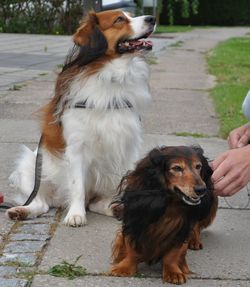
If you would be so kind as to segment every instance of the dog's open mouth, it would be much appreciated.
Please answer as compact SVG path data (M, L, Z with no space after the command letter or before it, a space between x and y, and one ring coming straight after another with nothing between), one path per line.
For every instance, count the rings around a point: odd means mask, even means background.
M152 41L148 40L144 40L152 33L150 32L143 36L143 37L135 39L127 40L122 41L118 43L117 48L118 52L121 53L131 52L135 51L146 50L151 50L153 46L153 45Z
M190 197L183 193L179 188L175 187L174 189L182 200L184 202L189 205L196 206L194 205L199 205L201 202L201 197L203 196L200 196Z

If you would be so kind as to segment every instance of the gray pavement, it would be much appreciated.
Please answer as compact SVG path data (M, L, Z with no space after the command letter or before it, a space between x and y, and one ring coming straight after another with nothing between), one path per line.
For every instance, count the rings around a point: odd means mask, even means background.
M88 212L88 226L76 229L63 226L62 221L64 211L51 209L50 213L37 219L14 223L5 218L4 213L0 214L0 286L29 286L36 287L57 285L62 286L111 286L172 286L163 284L160 278L160 266L140 266L140 278L118 278L106 276L110 263L111 245L115 232L119 225L114 219ZM218 137L218 122L208 91L216 84L216 79L207 73L205 55L220 41L250 33L250 28L219 28L214 29L195 30L189 33L165 35L154 39L156 63L151 65L152 74L151 83L153 98L152 107L142 116L145 132L142 154L157 145L167 145L200 144L208 157L212 159L228 148L226 142ZM39 117L37 111L53 94L54 83L57 69L71 45L69 36L52 36L30 35L0 34L0 177L0 190L9 199L15 192L9 187L7 179L14 166L21 144L34 148L39 138ZM202 286L206 287L221 286L250 286L250 250L248 244L250 237L249 221L250 217L247 194L245 190L228 200L234 208L229 208L225 201L221 199L217 218L212 226L203 233L204 250L198 252L189 251L187 259L193 273L186 286L195 287ZM48 275L49 268L65 260L72 262L81 254L78 264L87 268L88 276L70 281L63 278L56 278ZM202 134L203 138L191 137L195 133ZM176 135L186 133L191 136L184 137ZM182 41L181 45L174 46L178 41Z

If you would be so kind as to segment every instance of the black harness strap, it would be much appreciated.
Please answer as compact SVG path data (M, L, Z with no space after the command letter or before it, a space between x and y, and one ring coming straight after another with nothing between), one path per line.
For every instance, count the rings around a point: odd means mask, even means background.
M113 106L109 104L108 107L108 109L120 109L133 108L132 104L127 100L124 100L124 106L120 106L116 103L115 102ZM76 108L81 108L85 109L90 108L88 109L93 109L96 107L92 106L87 106L87 100L86 100L82 102L78 102L73 106Z

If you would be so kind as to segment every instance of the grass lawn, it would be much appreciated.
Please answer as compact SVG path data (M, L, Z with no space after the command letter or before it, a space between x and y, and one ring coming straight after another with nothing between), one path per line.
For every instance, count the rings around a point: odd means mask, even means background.
M215 108L220 121L220 135L224 138L226 138L231 130L247 122L247 121L242 112L241 108L242 102L247 92L250 88L250 36L239 38L233 38L219 44L208 57L209 72L216 76L218 82L215 88L211 92L215 104Z

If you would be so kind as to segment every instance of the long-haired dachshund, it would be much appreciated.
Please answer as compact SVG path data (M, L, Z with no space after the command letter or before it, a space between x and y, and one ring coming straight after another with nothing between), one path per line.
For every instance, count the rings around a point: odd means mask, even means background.
M111 274L115 276L131 276L137 272L137 266L139 262L155 263L162 259L163 267L163 280L170 283L181 284L186 282L187 276L190 272L185 257L188 247L192 249L201 249L200 231L212 223L217 211L218 201L213 192L213 186L211 180L212 171L207 160L203 155L203 150L199 147L191 147L179 146L177 147L165 147L153 149L149 154L138 163L134 171L125 176L121 182L119 189L120 199L114 200L113 207L114 212L122 221L122 229L118 231L113 247Z

